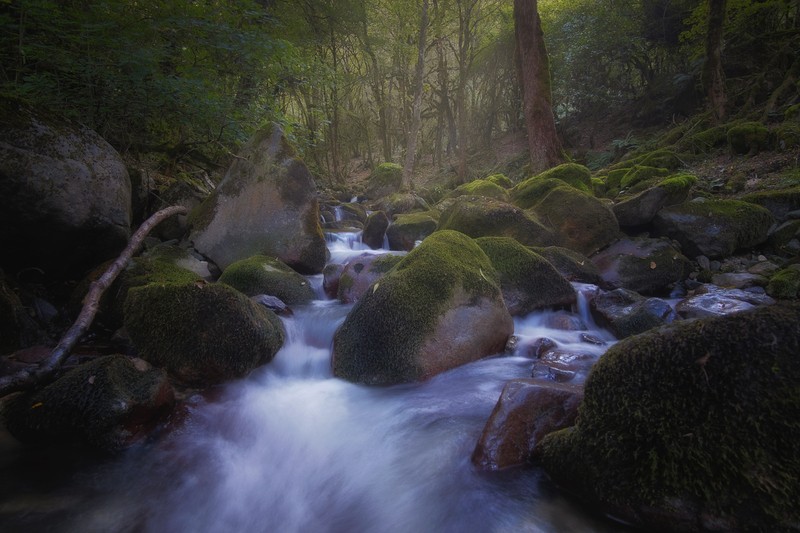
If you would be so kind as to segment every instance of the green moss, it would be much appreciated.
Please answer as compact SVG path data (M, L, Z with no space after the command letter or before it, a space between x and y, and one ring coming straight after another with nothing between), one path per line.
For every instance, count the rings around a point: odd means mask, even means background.
M602 179L595 177L594 176L591 180L592 193L597 197L604 197L608 191L607 189L606 182Z
M207 385L242 377L258 365L270 361L284 342L283 324L273 313L250 301L246 296L225 284L209 284L197 282L188 284L151 284L131 289L125 304L125 326L134 345L142 357L190 384Z
M495 198L504 201L508 201L509 196L507 191L502 187L488 180L475 180L471 182L457 187L449 196L456 197L467 195L481 196Z
M800 120L800 104L796 104L787 108L784 113L784 121L790 121L794 120L795 121Z
M586 192L591 192L591 171L586 167L582 165L574 163L566 163L550 169L536 176L541 179L558 179L579 190Z
M762 206L769 210L777 219L782 220L789 212L800 209L800 186L782 189L763 191L748 194L740 197L740 200Z
M609 171L606 177L606 185L609 191L616 190L620 190L623 177L630 171L630 167L621 168Z
M373 199L382 197L394 192L399 191L402 186L402 167L394 163L382 163L375 168L369 177L366 195Z
M727 141L727 133L730 125L720 125L705 130L689 136L678 143L679 149L696 154L705 154L710 152L714 149L725 145Z
M668 176L671 173L669 169L639 165L635 165L628 170L622 178L620 182L620 188L628 188L633 186L640 182Z
M599 285L602 281L597 268L586 256L570 249L556 246L551 246L547 247L532 247L531 250L547 259L549 263L555 267L558 272L568 280L572 281L588 283Z
M800 123L794 122L789 122L779 125L774 131L777 146L782 150L790 150L799 146L800 146Z
M671 176L664 180L659 182L658 186L663 188L671 195L685 195L697 181L697 177L690 174L677 174Z
M737 154L754 154L769 147L769 131L765 125L757 122L745 122L731 127L728 131L727 138L732 151Z
M314 297L314 293L309 283L305 278L277 259L261 255L256 255L244 260L233 263L225 269L218 281L228 285L248 296L267 294L278 298L288 305L293 305L309 303Z
M428 211L430 208L426 201L422 198L413 193L394 193L388 195L381 199L377 206L382 210L386 212L389 216L400 213L408 213L414 211Z
M386 236L391 250L411 250L414 246L416 241L422 240L435 231L438 224L438 212L434 211L429 211L424 213L413 213L397 215L392 223L386 230Z
M794 299L800 297L800 265L794 264L774 274L770 280L767 289L767 293L774 298L783 299Z
M511 201L517 206L523 209L527 209L538 203L551 190L564 185L564 181L548 178L543 179L537 176L526 180L516 185L510 192Z
M489 258L499 275L502 292L509 312L513 315L523 315L540 308L570 305L575 302L575 292L571 285L545 258L522 245L514 239L503 237L483 237L475 241Z
M429 237L407 255L385 276L375 283L355 305L335 335L333 365L334 375L353 381L380 384L414 381L424 377L415 357L424 340L435 328L438 318L446 309L455 294L463 290L471 298L499 298L499 279L488 258L473 240L463 234L453 231L439 231Z
M800 495L800 426L796 415L800 408L800 337L797 326L800 321L800 308L773 306L718 318L681 323L620 341L603 356L588 377L576 427L547 435L538 449L546 470L557 481L588 499L599 501L643 525L658 524L660 529L675 530L697 527L701 513L741 531L775 531L792 529L800 520L800 511L796 504Z
M513 183L508 177L503 174L493 174L486 177L485 180L495 184L506 189L512 188Z
M511 191L511 198L514 204L524 209L528 208L536 203L550 190L563 184L567 184L583 192L592 193L591 173L587 167L573 163L566 163L550 169L518 184Z

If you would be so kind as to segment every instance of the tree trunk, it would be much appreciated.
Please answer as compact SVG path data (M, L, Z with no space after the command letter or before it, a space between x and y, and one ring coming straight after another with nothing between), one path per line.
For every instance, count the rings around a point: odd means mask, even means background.
M418 53L415 74L415 94L412 109L411 125L408 134L407 147L405 160L405 164L403 168L403 187L409 190L413 190L413 183L412 179L417 148L417 139L421 123L421 108L424 83L424 60L426 45L426 38L428 22L428 0L423 0L422 7L419 31Z
M552 107L549 65L538 10L537 0L514 0L514 15L519 79L522 91L524 115L526 124L531 161L531 170L535 175L564 161L560 141L557 135Z
M722 49L725 17L726 11L726 0L708 0L709 10L709 17L706 41L706 60L703 79L714 123L721 123L726 117L727 97L725 87L725 78L722 63Z

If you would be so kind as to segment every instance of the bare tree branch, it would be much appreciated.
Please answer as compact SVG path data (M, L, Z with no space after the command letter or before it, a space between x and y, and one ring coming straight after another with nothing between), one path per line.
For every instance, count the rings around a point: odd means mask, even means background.
M0 378L0 398L12 393L28 389L35 385L49 381L69 355L71 350L88 329L92 322L97 312L101 296L109 287L141 245L144 239L156 225L173 215L188 213L187 208L182 206L171 206L155 213L144 222L131 237L127 246L99 279L93 282L85 298L81 312L76 320L47 358L37 368L23 370L15 374Z

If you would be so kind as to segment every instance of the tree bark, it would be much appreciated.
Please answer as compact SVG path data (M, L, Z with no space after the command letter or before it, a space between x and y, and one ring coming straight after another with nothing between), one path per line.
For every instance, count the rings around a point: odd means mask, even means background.
M100 278L92 283L84 301L82 309L77 319L64 335L48 357L35 369L21 371L16 374L0 378L0 398L12 393L28 389L36 385L48 383L63 363L69 356L72 349L89 328L97 312L101 296L110 286L125 267L132 256L141 245L144 239L154 227L164 220L175 214L185 214L189 211L184 206L173 206L159 211L146 220L137 230L130 239L128 244L118 257Z
M725 86L725 78L722 63L722 51L726 5L726 0L708 0L709 10L709 16L706 40L706 60L703 79L714 123L719 123L725 120L727 113L727 98Z
M412 179L417 149L417 138L419 133L421 122L421 108L424 84L424 60L426 45L426 40L428 21L428 8L429 4L428 0L423 0L422 5L419 32L418 53L415 71L415 94L412 109L412 114L410 128L408 134L407 147L405 160L405 164L403 168L403 187L409 190L413 190L413 183Z
M557 134L552 108L549 63L539 16L537 0L514 0L514 16L519 80L522 92L524 114L526 125L531 162L531 170L534 174L539 173L562 162L563 156L560 141Z

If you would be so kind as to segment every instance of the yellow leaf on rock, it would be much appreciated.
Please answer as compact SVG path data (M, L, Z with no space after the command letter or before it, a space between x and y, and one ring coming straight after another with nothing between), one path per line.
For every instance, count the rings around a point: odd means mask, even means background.
M655 262L651 262L650 264L650 268L652 269L655 269L657 266Z

